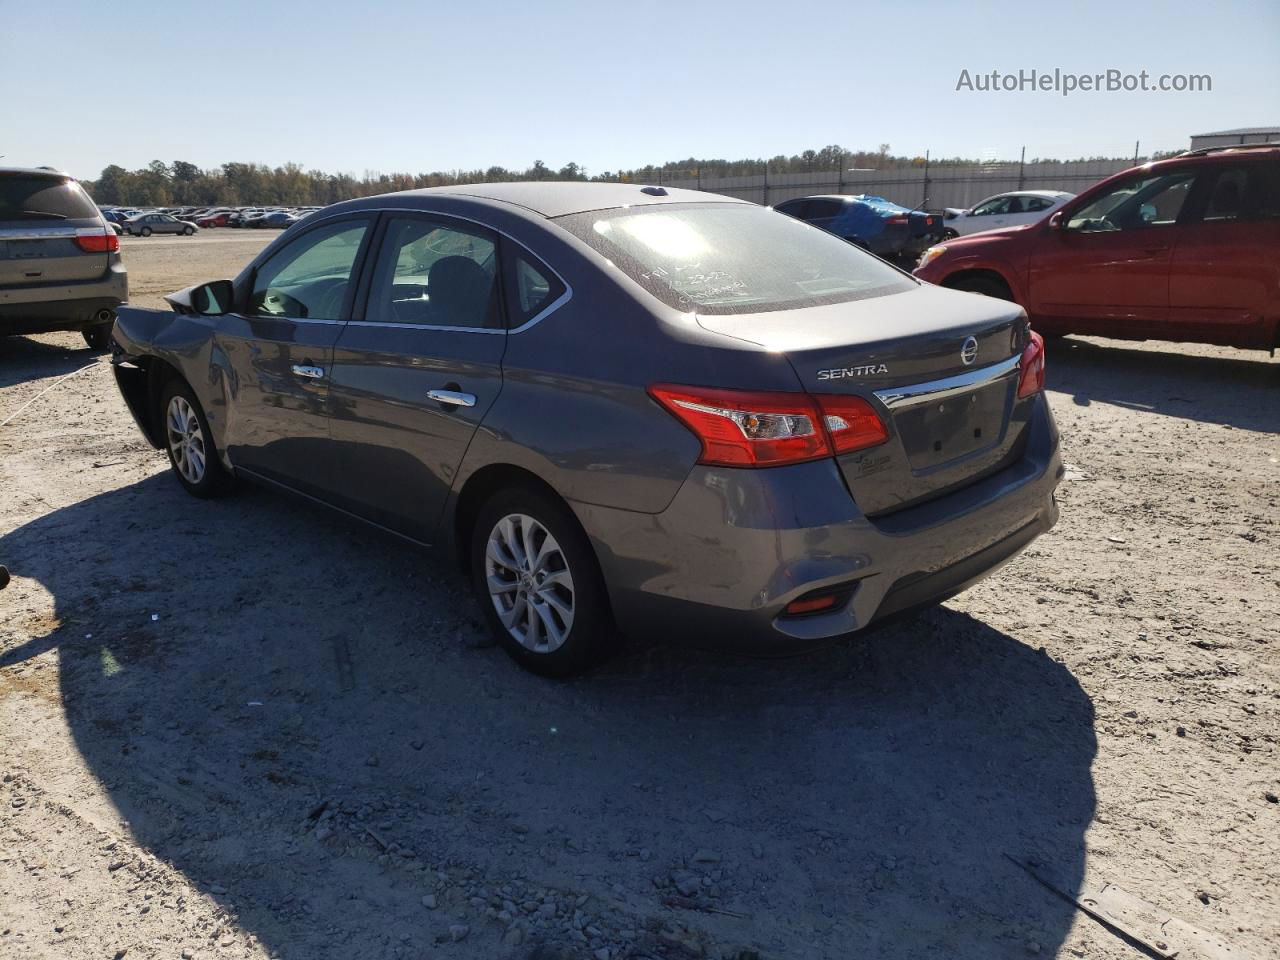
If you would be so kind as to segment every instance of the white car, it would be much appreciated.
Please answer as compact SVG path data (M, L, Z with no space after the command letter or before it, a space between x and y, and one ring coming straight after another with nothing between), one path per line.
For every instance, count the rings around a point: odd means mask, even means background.
M948 208L944 216L944 240L984 231L1033 223L1049 215L1075 196L1070 192L1031 190L1005 193L989 197L968 210Z

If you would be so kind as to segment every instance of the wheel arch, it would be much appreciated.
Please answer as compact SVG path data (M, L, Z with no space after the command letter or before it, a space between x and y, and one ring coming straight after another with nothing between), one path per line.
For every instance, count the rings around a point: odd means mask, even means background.
M990 280L1000 283L1008 289L1014 302L1022 304L1021 292L1018 286L1006 272L990 265L974 265L953 271L941 280L939 285L948 288L954 288L961 282L967 279L983 279Z
M590 544L590 538L571 503L548 482L529 469L510 463L491 463L477 470L469 476L463 485L453 496L449 512L442 527L448 539L447 547L459 569L465 576L469 574L469 548L476 521L484 504L497 492L514 487L524 487L536 490L562 504ZM601 565L596 557L597 569Z

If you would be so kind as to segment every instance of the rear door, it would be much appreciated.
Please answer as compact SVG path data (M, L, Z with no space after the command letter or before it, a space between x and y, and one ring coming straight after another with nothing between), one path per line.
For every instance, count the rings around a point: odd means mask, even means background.
M350 312L360 268L373 232L374 214L365 214L329 219L296 236L256 268L237 312L216 319L215 347L230 374L226 383L225 446L235 466L323 499L329 499L334 486L334 451L329 440L330 368L334 344ZM211 419L219 414L216 406L208 410Z
M109 256L104 248L90 253L77 244L77 236L84 234L103 235L103 225L97 208L76 182L64 176L34 172L0 173L0 287L42 286L48 284L93 280L102 276L108 268Z
M1280 317L1280 197L1280 160L1260 156L1228 163L1205 165L1196 185L1192 214L1174 250L1170 276L1169 339L1265 348L1276 344L1275 326Z
M335 347L332 364L332 435L342 461L336 473L338 503L352 512L419 541L430 541L456 472L472 436L502 388L501 364L507 338L500 272L502 262L499 235L471 222L425 214L398 212L385 214L376 260L369 280L364 312L343 329Z
M1064 213L1063 229L1043 229L1033 249L1028 278L1028 312L1034 317L1055 318L1054 330L1119 337L1160 337L1169 316L1169 273L1173 249L1184 232L1184 211L1196 171L1188 169L1164 173L1136 173Z

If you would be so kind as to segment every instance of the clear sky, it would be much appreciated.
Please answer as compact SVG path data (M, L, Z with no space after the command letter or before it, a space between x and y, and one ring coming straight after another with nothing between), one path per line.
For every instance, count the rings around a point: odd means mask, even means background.
M889 144L894 153L1015 158L1025 144L1028 156L1131 155L1136 139L1148 150L1185 147L1191 132L1280 123L1280 0L1052 3L919 0L858 5L847 0L607 3L560 0L332 3L327 0L121 0L49 4L0 0L0 164L51 164L91 179L109 162L133 168L157 158L212 167L227 161L293 162L329 171L407 171L576 162L592 173L690 157L764 157L837 143L853 150ZM980 93L955 90L962 69L977 73L1040 71L1210 74L1212 93Z

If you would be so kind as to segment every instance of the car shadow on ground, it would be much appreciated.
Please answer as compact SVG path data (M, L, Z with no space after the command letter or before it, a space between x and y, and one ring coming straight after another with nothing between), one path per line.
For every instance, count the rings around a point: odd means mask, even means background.
M1055 955L1074 919L1069 904L1046 893L1005 857L1039 862L1073 892L1085 869L1084 833L1096 807L1090 768L1096 749L1091 702L1065 666L978 619L944 608L800 659L761 661L656 646L634 647L587 679L556 683L524 674L481 637L476 609L444 561L264 490L210 503L190 499L164 474L50 513L0 538L0 554L18 579L10 590L51 593L61 624L0 655L0 676L56 646L66 721L91 773L101 780L139 843L186 874L268 947L290 958L420 956L447 940L449 924L470 924L468 940L439 949L447 956L500 957L502 928L472 896L509 892L529 930L518 957L542 941L564 956L592 956L565 915L544 922L518 904L579 896L604 942L634 949L613 956L729 956L748 946L764 957L993 958Z
M1209 356L1186 352L1179 344L1163 344L1164 349L1135 349L1118 340L1093 342L1071 337L1051 341L1048 346L1048 389L1070 394L1078 406L1097 402L1265 433L1280 433L1280 364L1270 361L1266 352L1241 350L1236 356Z
M76 343L70 348L34 338L15 336L0 336L0 389L27 381L59 376L71 373L89 363L101 358L101 354L88 348L80 338L79 334L75 334Z

